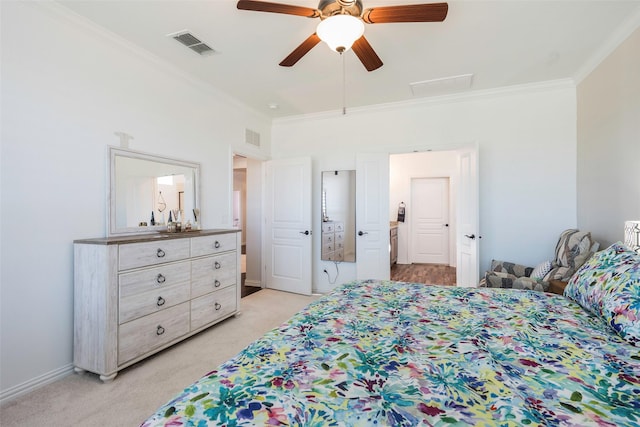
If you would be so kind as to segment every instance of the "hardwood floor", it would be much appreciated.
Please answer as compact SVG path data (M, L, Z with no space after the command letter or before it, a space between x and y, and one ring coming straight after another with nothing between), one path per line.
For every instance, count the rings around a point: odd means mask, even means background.
M435 284L455 286L456 282L456 268L445 265L435 264L395 264L391 267L390 276L391 280L430 284Z
M456 282L456 268L438 264L395 264L391 267L390 276L391 280L409 282L455 286ZM242 273L242 289L241 298L261 290L261 287L245 286L245 279L246 273Z

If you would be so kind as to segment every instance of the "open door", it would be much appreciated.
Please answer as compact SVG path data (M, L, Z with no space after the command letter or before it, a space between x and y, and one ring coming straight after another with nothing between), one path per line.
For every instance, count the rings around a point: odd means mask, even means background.
M266 162L265 191L265 256L266 288L274 289L308 295L312 294L312 235L311 194L312 190L311 177L311 158L306 158L275 160Z
M457 286L470 287L477 287L479 280L479 239L478 184L478 159L476 146L459 150L458 164L459 170L459 178L457 207L458 211L457 240L457 265L456 276Z
M387 153L377 153L375 154L358 154L357 158L356 181L356 230L357 238L356 243L357 279L390 279L389 196L389 157Z

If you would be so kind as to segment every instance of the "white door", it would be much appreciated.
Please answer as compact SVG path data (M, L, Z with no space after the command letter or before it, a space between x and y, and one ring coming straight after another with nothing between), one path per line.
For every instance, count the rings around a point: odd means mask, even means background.
M479 281L479 224L478 201L478 171L477 148L459 149L459 178L457 207L458 211L457 220L457 286L476 287Z
M312 257L311 172L311 158L306 158L267 161L265 171L265 256L266 288L310 295L312 291Z
M375 154L361 154L357 155L356 180L356 247L357 279L389 279L390 275L389 202L389 158L387 153L379 153Z
M411 182L411 211L408 216L411 224L410 241L411 246L410 263L416 263L449 264L449 178L413 178Z

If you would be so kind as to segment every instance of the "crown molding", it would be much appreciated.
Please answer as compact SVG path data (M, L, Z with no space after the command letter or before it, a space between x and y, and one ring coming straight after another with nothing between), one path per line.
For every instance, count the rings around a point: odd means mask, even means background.
M318 113L309 114L276 118L271 121L273 125L299 122L313 120L321 120L333 118L347 117L351 115L410 108L451 103L465 102L474 100L495 98L547 91L571 89L575 89L576 85L572 78L563 78L554 80L501 87L483 90L478 90L452 94L435 96L416 100L410 100L359 107L347 108L346 114L342 114L342 110L336 110Z
M632 34L636 30L640 27L640 4L633 13L629 15L621 25L617 27L613 34L605 40L602 44L573 76L576 86L580 83L592 72Z

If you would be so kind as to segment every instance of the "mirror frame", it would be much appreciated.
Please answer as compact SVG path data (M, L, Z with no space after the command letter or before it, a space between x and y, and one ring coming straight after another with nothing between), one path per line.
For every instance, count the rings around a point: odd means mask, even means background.
M115 161L116 157L124 157L166 164L174 166L180 166L194 169L194 205L196 209L200 209L200 163L192 162L131 150L110 146L108 147L109 175L109 182L107 199L108 201L107 212L108 236L116 236L130 234L145 234L154 233L167 230L167 225L147 226L119 227L116 223L116 166ZM198 219L199 227L202 228L201 215Z

